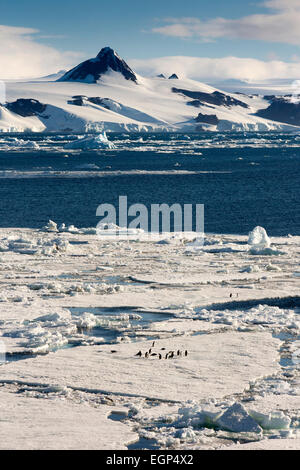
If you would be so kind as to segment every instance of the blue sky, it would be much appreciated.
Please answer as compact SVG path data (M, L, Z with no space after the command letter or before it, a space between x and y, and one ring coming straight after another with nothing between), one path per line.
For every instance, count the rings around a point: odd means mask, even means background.
M48 46L49 60L57 61L57 66L66 68L86 58L95 56L101 47L108 45L117 50L122 57L134 63L166 56L186 56L198 58L220 58L229 57L255 59L265 62L271 61L294 62L298 60L300 39L299 25L300 17L300 0L218 0L213 1L201 0L153 0L149 2L138 0L116 0L112 1L92 0L53 0L49 2L34 0L20 1L0 0L2 32L0 27L0 42L12 45L14 41L20 39L20 54L22 50L22 38L25 39L23 48L32 46L31 53L38 52L38 45L45 54ZM6 53L0 43L0 67L7 67L6 62L2 65L1 57ZM13 50L17 57L17 46ZM28 28L26 32L18 28ZM14 26L15 30L7 29Z

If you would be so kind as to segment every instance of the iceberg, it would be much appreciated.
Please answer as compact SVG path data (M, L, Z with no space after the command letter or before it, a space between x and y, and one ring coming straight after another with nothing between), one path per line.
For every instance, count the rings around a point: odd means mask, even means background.
M101 149L103 148L108 149L112 149L116 148L114 144L108 140L107 136L105 132L103 132L103 133L96 136L89 137L85 138L82 138L73 142L71 142L65 145L66 150L67 149L79 149L84 150Z
M271 248L271 241L267 234L266 230L262 227L256 226L253 231L249 233L248 240L248 245L250 245L250 251L249 249L250 254L255 255L265 256L276 255L276 256L284 254L284 252Z
M44 230L48 232L58 232L57 224L51 220L50 219L48 223L44 228Z
M262 249L264 248L268 248L271 246L271 242L268 236L266 230L262 227L258 226L256 227L255 227L253 231L249 233L248 241L248 245L255 246L257 249L258 247Z
M248 432L261 433L262 429L253 418L249 415L244 407L239 403L235 403L227 409L221 417L217 420L217 424L219 425L221 429L227 430L231 432Z

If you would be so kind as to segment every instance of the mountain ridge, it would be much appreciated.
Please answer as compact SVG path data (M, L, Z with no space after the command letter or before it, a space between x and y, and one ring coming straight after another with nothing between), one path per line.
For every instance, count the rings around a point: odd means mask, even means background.
M0 132L118 132L160 132L245 131L249 132L272 131L299 131L298 108L294 110L296 119L287 121L285 97L280 102L273 97L224 92L210 85L181 77L169 80L162 76L147 78L136 74L120 56L111 47L103 47L94 59L88 59L67 72L56 81L6 82L7 98L6 103L0 104Z
M135 74L125 61L110 47L107 46L102 48L95 58L89 59L83 62L67 72L57 80L58 82L71 81L90 83L96 83L110 69L121 74L126 80L130 80L136 83L137 82L137 78Z

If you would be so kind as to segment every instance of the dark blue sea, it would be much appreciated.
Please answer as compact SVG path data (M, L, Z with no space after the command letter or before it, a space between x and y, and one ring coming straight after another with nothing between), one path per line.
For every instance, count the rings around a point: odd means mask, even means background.
M78 227L92 227L97 225L96 210L99 204L108 203L118 206L118 196L128 196L128 204L143 203L148 207L152 204L205 204L205 232L212 233L246 234L256 226L261 224L271 236L289 235L300 235L300 135L296 134L265 133L261 134L233 133L219 134L203 133L198 135L170 134L110 134L109 139L115 143L116 149L78 150L65 150L66 144L80 136L70 135L0 135L0 227L15 227L40 228L51 219L58 223L72 224ZM30 147L34 141L37 148Z

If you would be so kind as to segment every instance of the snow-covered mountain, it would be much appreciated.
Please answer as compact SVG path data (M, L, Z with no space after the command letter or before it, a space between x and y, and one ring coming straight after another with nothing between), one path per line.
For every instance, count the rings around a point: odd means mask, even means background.
M297 130L300 125L298 104L290 103L290 97L278 99L274 96L247 95L240 93L227 93L205 84L175 76L171 70L169 80L163 76L146 78L136 74L110 47L104 47L96 57L86 61L59 77L57 81L42 79L38 81L6 83L6 102L0 104L0 132L57 132L124 131L128 132L147 131L169 131L200 132L204 130L239 131ZM294 114L294 118L290 118L290 113Z
M104 47L95 58L85 61L63 75L58 81L74 81L90 83L97 83L103 75L111 70L117 72L127 80L137 82L137 77L124 60L120 58L116 52L109 47Z

